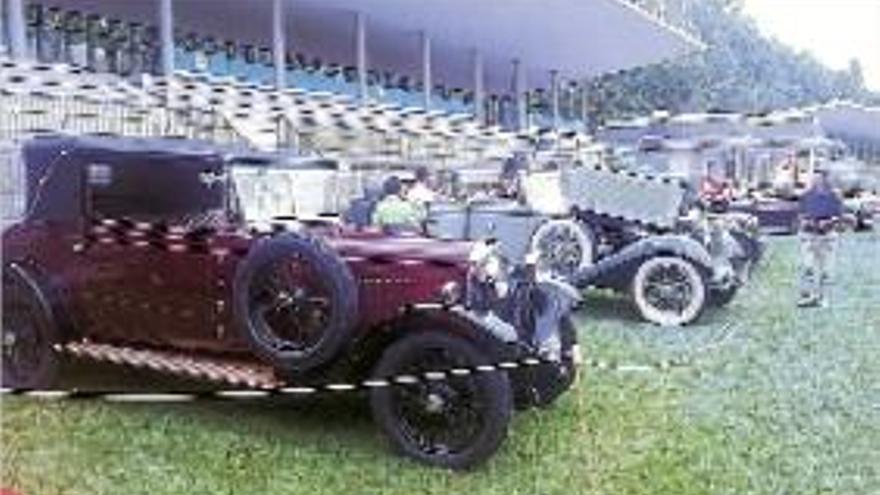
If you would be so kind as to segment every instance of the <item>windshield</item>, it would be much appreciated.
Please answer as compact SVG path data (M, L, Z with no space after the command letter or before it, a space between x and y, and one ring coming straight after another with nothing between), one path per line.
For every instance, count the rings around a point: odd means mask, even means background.
M236 198L233 207L246 222L260 222L278 219L313 217L335 212L333 207L336 182L335 170L322 162L310 163L306 166L289 167L273 162L256 163L243 161L231 161L227 168L230 178L230 186L233 190L231 197Z

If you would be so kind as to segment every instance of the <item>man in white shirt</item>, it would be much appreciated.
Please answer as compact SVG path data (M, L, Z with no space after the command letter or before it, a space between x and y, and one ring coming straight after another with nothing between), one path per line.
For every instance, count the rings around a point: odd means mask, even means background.
M436 200L437 194L429 185L429 172L427 167L421 166L415 170L415 182L409 189L407 193L407 200L421 207L433 202Z

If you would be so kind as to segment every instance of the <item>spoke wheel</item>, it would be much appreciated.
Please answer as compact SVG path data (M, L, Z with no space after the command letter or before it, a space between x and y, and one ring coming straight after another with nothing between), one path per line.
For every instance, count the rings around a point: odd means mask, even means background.
M664 326L675 326L688 324L696 320L704 309L707 297L707 290L705 277L693 263L678 257L657 257L646 260L639 268L634 278L632 291L634 301L645 320Z
M538 269L566 279L573 277L581 270L589 266L594 262L595 252L594 236L586 227L572 220L550 220L539 227L533 235L531 243L531 250L538 254Z
M423 463L455 469L469 468L483 461L496 451L505 437L512 409L512 394L508 377L503 371L477 372L462 376L446 373L444 379L426 379L426 373L451 370L457 368L470 368L490 362L473 344L459 337L442 333L426 332L405 337L390 347L383 356L375 372L375 377L392 380L393 386L374 389L371 396L371 404L376 421L398 451ZM393 379L402 376L418 378L399 382Z

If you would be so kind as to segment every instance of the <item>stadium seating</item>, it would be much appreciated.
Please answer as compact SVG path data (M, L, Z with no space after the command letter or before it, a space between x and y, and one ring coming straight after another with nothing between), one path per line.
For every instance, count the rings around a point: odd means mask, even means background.
M271 85L249 83L233 78L181 71L168 78L144 76L136 83L113 74L95 73L65 64L39 64L0 58L0 105L7 113L0 128L0 168L4 179L0 186L0 220L5 222L21 213L23 200L20 196L19 170L15 169L15 150L20 142L34 134L43 132L100 133L135 136L173 136L208 140L269 150L284 149L300 153L342 158L347 163L417 163L447 167L494 160L508 156L519 147L530 150L538 139L547 139L530 132L519 136L480 124L467 113L450 113L362 100L350 95L296 88L279 92ZM550 151L571 151L558 145Z
M231 77L214 77L206 74L181 71L169 78L146 76L137 84L113 74L99 74L64 64L38 64L0 59L0 98L11 113L0 130L0 138L17 139L34 132L62 130L75 133L110 133L128 135L170 135L250 145L261 149L292 148L304 153L394 156L421 160L442 159L465 162L494 149L501 151L510 141L512 135L476 123L467 112L455 114L373 102L362 102L353 96L296 88L278 92L272 86L243 82Z

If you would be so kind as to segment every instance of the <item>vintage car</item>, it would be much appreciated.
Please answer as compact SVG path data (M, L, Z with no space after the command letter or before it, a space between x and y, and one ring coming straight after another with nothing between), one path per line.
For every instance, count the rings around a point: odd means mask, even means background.
M298 220L291 211L297 196L296 166L277 166L274 156L248 155L189 141L103 137L47 136L28 141L23 150L27 181L27 215L3 233L2 385L10 389L45 389L52 386L65 360L72 355L214 381L225 386L265 389L280 394L302 391L367 390L375 420L397 450L420 461L449 468L469 468L490 456L504 440L514 406L549 405L572 384L577 359L576 335L568 314L578 295L570 286L539 277L531 266L508 263L492 243L447 242L415 236L392 236L376 231L350 231L332 223Z
M793 235L799 233L801 220L799 209L799 203L796 197L762 197L758 198L743 199L733 202L730 206L730 211L754 216L758 221L761 230L768 233ZM856 231L865 231L872 230L874 225L874 218L880 204L880 200L867 194L854 193L843 196L843 202L844 212L843 219L846 226Z
M875 222L875 218L880 212L880 196L866 191L854 191L844 197L844 204L846 215L850 216L850 221L852 226L855 231L869 231L874 229Z
M556 171L530 173L521 180L521 194L515 199L482 198L464 203L440 203L430 205L426 227L428 234L437 238L470 240L492 237L502 240L502 248L510 259L521 259L529 253L538 254L538 268L582 287L610 288L630 296L644 320L665 326L682 325L695 321L709 304L722 305L730 302L747 277L749 269L760 256L762 244L754 231L742 227L752 223L747 219L701 214L699 220L682 218L682 210L688 200L686 188L675 181L657 179L594 167L563 167Z
M739 199L732 202L729 207L730 211L754 216L757 220L761 230L769 234L793 235L799 231L800 222L797 198L792 197L765 196Z

